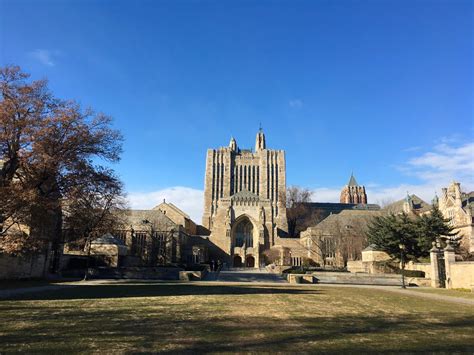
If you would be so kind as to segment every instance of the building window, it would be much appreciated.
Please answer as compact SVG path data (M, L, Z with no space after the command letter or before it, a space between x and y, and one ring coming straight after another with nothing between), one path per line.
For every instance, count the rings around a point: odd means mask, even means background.
M236 227L235 236L235 246L238 247L253 247L253 226L251 222L247 219L238 224Z

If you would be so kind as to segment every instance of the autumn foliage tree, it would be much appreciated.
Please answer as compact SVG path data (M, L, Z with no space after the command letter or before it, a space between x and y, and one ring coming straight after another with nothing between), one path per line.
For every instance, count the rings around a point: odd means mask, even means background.
M12 66L0 69L0 248L1 252L18 253L30 249L39 244L50 241L54 245L60 241L65 207L80 204L81 199L88 198L94 193L118 196L122 195L121 184L110 169L101 166L98 162L116 162L120 159L122 137L119 132L111 128L111 117L81 107L73 101L66 101L55 98L49 90L45 80L28 81L29 76L21 71L19 67ZM114 203L106 203L102 206L109 210Z

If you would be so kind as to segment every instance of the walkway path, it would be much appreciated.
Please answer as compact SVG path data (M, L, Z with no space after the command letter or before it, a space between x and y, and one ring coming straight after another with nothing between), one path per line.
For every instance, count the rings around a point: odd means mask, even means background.
M409 289L411 288L403 289L401 287L391 286L361 285L349 285L339 284L335 285L327 284L319 284L316 286L329 287L350 287L369 288L391 292L406 295L418 297L435 300L451 302L461 304L471 305L474 306L474 300L463 298L451 296L429 293L419 292Z
M229 270L221 272L213 277L202 283L212 285L224 284L235 285L247 285L250 283L257 283L262 286L295 287L306 287L311 288L318 287L343 287L370 288L405 295L439 301L443 301L471 306L474 306L474 300L470 299L451 296L430 293L420 292L408 289L402 289L396 286L388 286L329 284L289 284L281 276L258 270ZM36 293L61 289L79 286L88 286L114 284L133 284L134 282L167 285L165 284L187 283L180 281L140 280L126 279L128 280L97 280L66 282L57 284L42 286L23 288L0 290L0 299L4 299L23 294L30 293Z

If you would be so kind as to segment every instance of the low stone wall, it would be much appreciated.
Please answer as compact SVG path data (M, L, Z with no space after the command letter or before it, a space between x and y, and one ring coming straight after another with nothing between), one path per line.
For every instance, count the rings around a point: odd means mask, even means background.
M106 279L147 279L170 280L179 280L180 274L183 270L182 268L164 267L138 267L116 268L99 268L90 268L89 274L91 278Z
M431 285L431 280L428 278L410 277L406 277L406 284L409 285L415 285L421 287L430 287Z
M429 263L417 263L410 261L405 265L405 269L408 270L412 270L423 271L425 274L425 278L430 278L431 276L431 264Z
M352 273L365 273L368 271L366 267L366 263L365 263L360 260L356 260L358 261L347 261L347 270Z
M18 256L0 255L0 279L18 279L39 278L43 278L46 270L46 255Z
M378 274L356 273L350 273L324 272L316 272L311 274L316 278L318 283L339 284L351 284L370 285L401 286L402 283L400 275L390 274Z
M267 265L265 268L268 272L277 274L281 274L284 271L292 268L292 266L285 266L270 264L272 265Z
M450 279L446 280L449 287L447 288L461 288L470 289L474 291L474 262L456 262L450 264Z
M290 283L294 283L298 284L305 283L309 283L314 284L312 283L317 283L317 281L312 274L285 274L286 276L287 281Z
M194 281L203 280L206 276L208 272L206 268L202 271L180 271L179 274L179 280L184 281Z

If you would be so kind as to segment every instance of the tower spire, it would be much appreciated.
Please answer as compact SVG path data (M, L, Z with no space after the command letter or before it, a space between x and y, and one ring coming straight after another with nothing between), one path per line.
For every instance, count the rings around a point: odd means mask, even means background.
M257 152L261 150L266 149L265 135L264 135L261 124L260 123L259 131L256 136L255 151Z
M234 137L232 135L231 138L229 145L229 147L232 151L236 152L238 148L237 147L237 143Z

